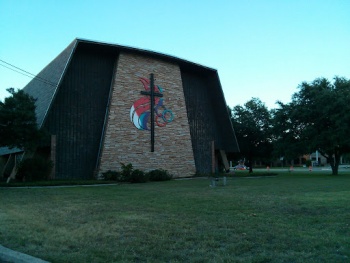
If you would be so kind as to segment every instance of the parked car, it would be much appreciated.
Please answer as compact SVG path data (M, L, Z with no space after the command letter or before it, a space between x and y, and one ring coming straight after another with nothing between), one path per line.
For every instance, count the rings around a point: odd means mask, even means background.
M235 170L247 170L250 168L243 165L237 165L232 168Z

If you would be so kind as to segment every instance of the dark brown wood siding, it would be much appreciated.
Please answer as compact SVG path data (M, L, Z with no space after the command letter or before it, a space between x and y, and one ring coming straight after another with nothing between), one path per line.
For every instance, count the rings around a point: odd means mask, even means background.
M93 49L82 47L78 46L67 69L66 73L55 98L45 123L45 126L51 134L55 134L57 139L56 160L56 179L76 178L83 179L88 179L93 178L95 168L98 156L99 147L102 134L112 77L114 65L117 55L114 53L107 52L102 49Z
M192 142L197 172L202 173L210 173L212 165L211 142L214 141L216 150L220 149L229 152L233 152L238 151L236 140L229 118L223 95L215 72L194 72L182 70L182 79L189 122Z
M191 73L182 71L182 79L186 104L187 112L189 121L192 144L197 172L202 173L211 173L211 141L215 140L216 135L216 131L215 127L216 125L214 113L206 79L205 77Z

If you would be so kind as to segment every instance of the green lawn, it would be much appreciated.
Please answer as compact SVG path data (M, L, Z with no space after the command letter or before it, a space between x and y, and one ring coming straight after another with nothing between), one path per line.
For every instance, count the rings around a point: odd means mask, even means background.
M110 186L63 188L0 188L0 244L7 247L53 262L350 262L350 175L343 174L336 176L325 174L286 173L275 177L239 178L228 178L228 186L209 187L210 181L202 178L190 180L177 180L155 183L114 185Z

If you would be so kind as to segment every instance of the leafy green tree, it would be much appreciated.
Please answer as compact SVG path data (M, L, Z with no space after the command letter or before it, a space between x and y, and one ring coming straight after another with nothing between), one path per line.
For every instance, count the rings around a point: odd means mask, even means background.
M244 104L244 106L238 105L233 108L231 114L231 119L240 148L242 157L244 157L248 160L250 172L252 172L253 161L258 158L261 159L269 160L272 150L271 133L271 113L262 101L257 98L253 98Z
M277 102L280 108L272 110L272 114L273 126L272 130L273 136L273 155L277 158L283 157L285 161L286 160L293 160L297 158L301 155L300 150L305 148L304 142L300 140L300 130L296 128L299 126L298 120L292 121L290 117L292 114L293 106L289 104L284 104L281 102Z
M4 99L4 102L0 101L0 146L6 146L10 148L16 147L28 151L33 150L41 138L41 133L38 129L36 121L35 108L35 99L27 94L22 90L15 91L12 87L6 90L12 95Z
M333 83L324 78L320 78L315 80L311 83L304 82L299 85L299 92L294 93L292 100L289 104L284 104L280 103L280 108L275 111L274 118L274 123L278 144L280 148L286 150L290 144L289 151L293 153L305 154L313 152L317 150L325 157L330 164L334 175L338 174L338 168L340 160L340 156L350 152L350 138L349 134L350 124L350 81L344 78L339 77L335 77Z

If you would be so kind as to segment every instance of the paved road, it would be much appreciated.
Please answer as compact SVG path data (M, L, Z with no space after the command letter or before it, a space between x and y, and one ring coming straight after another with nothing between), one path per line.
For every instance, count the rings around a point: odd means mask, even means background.
M329 167L312 167L312 171L310 172L319 172L332 173L332 169ZM269 170L272 172L274 171L279 172L289 172L289 167L286 167L282 168L273 168ZM299 168L299 167L293 169L293 172L309 172L309 168ZM350 173L350 168L346 168L340 167L338 171L340 173ZM265 169L254 169L254 171L268 171Z

